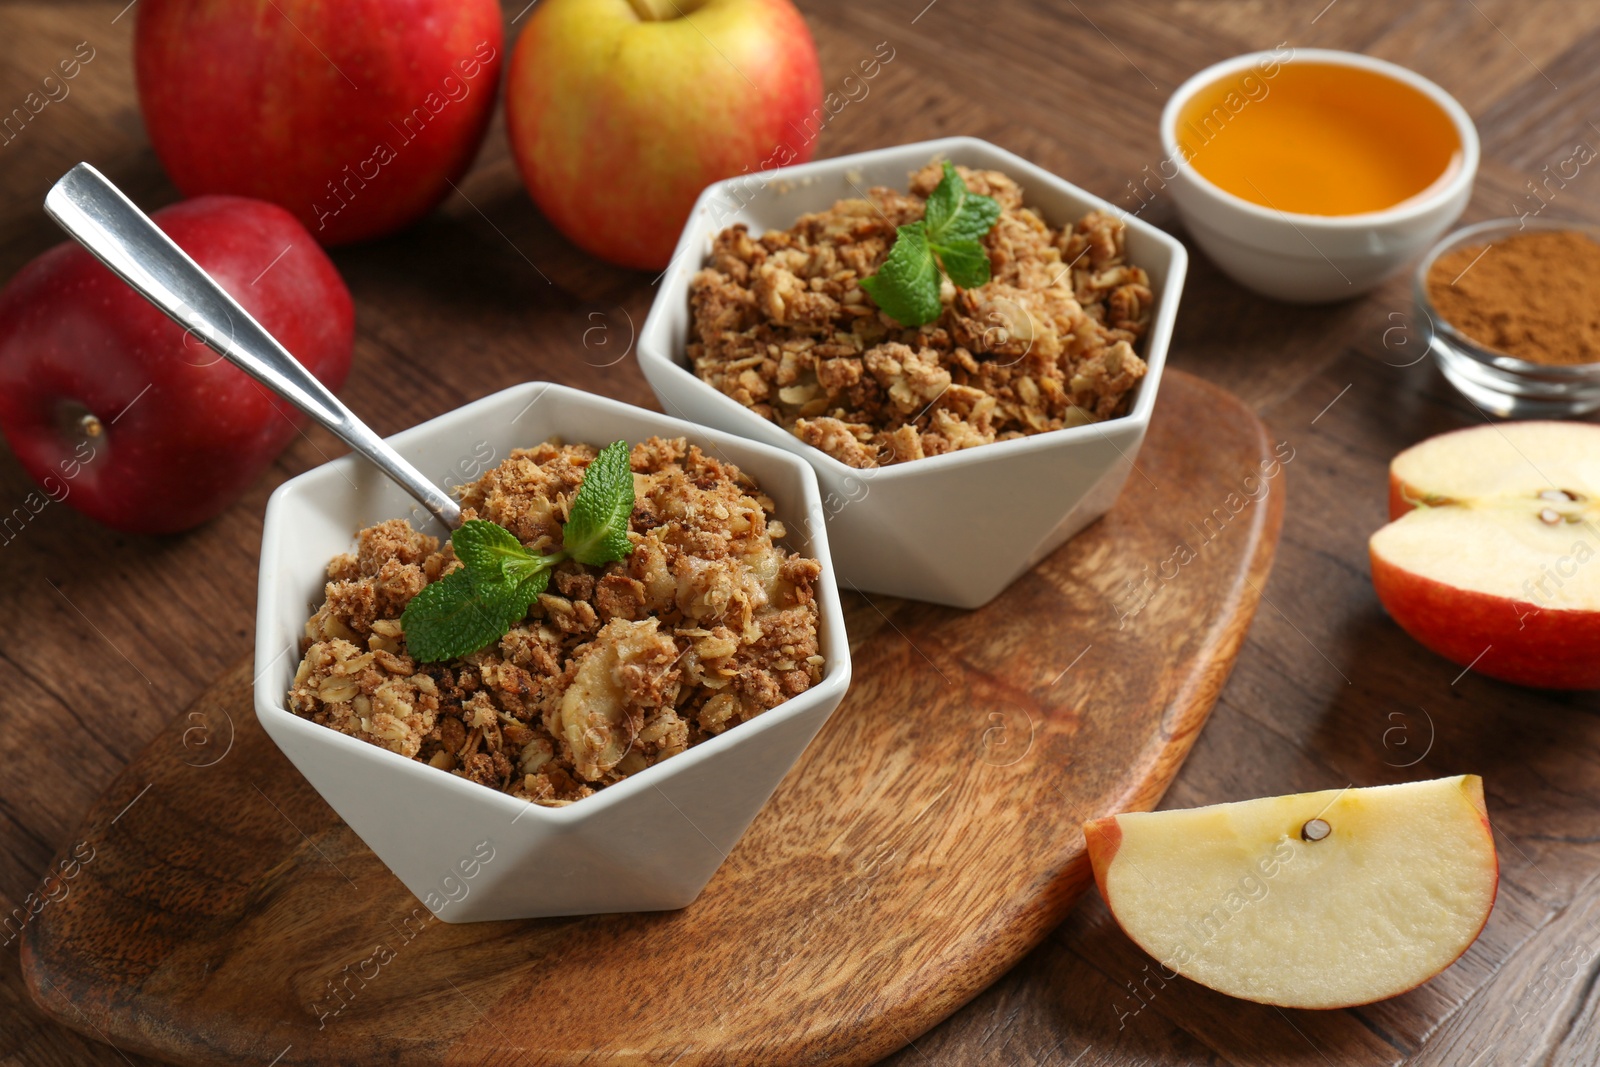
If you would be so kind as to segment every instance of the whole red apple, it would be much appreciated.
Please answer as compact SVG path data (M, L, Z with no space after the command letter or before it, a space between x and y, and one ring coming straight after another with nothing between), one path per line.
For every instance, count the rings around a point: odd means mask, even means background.
M385 235L414 222L438 204L471 163L493 112L502 60L502 15L496 0L142 0L137 9L135 63L141 109L154 149L175 184L188 196L222 192L268 200L289 209L325 245Z
M0 429L17 457L52 500L66 503L108 526L134 533L170 533L193 527L222 511L275 459L303 421L297 412L169 319L75 243L55 247L28 263L0 293ZM215 195L180 203L154 213L154 221L321 381L338 389L348 373L353 342L353 305L348 291L329 258L295 218L275 204Z
M656 269L666 266L697 195L713 181L810 159L818 131L830 115L821 108L821 75L814 44L802 17L788 0L540 0L517 44L508 81L507 122L514 154L531 196L550 221L576 244L598 257L625 266Z

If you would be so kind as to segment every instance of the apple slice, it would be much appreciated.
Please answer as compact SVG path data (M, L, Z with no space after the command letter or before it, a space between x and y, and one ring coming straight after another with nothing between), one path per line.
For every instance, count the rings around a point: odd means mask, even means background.
M1390 523L1372 535L1369 545L1373 581L1379 599L1399 626L1430 650L1486 676L1526 685L1566 689L1600 688L1600 561L1600 434L1600 426L1557 422L1523 422L1474 427L1433 437L1397 455L1390 466Z
M1469 775L1406 784L1315 792L1181 810L1114 815L1085 824L1087 846L1100 892L1123 930L1167 969L1231 996L1284 1007L1333 1008L1363 1004L1408 991L1452 964L1477 937L1492 910L1498 879L1498 865L1479 776Z

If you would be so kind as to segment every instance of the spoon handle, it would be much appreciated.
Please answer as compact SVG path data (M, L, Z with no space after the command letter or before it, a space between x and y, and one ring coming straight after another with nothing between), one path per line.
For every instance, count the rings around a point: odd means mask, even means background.
M460 506L365 425L137 207L120 190L88 163L79 163L57 181L45 198L45 210L63 229L141 295L236 366L311 417L372 462L451 529L460 525Z

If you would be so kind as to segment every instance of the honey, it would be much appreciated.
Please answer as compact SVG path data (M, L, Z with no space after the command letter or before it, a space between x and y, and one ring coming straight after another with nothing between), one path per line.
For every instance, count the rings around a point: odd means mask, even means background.
M1179 148L1192 167L1212 183L1242 199L1280 211L1321 216L1351 215L1389 209L1421 194L1453 172L1461 163L1461 141L1451 117L1431 98L1413 87L1377 71L1305 60L1236 72L1200 89L1181 109L1175 133Z

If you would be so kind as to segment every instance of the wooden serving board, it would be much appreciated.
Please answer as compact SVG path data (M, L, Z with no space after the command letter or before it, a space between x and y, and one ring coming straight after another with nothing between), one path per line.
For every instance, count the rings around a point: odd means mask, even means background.
M1114 510L980 611L966 612L880 597L851 596L846 604L856 670L853 689L697 902L680 912L455 925L435 921L322 801L260 730L251 706L251 664L239 663L155 739L99 799L62 857L57 889L25 928L21 960L32 997L59 1022L121 1049L191 1064L866 1064L912 1041L1010 968L1057 924L1090 881L1080 822L1110 811L1154 807L1190 748L1231 668L1269 570L1282 515L1284 483L1263 425L1233 396L1182 373L1169 371L1138 466ZM441 892L471 892L469 879Z

